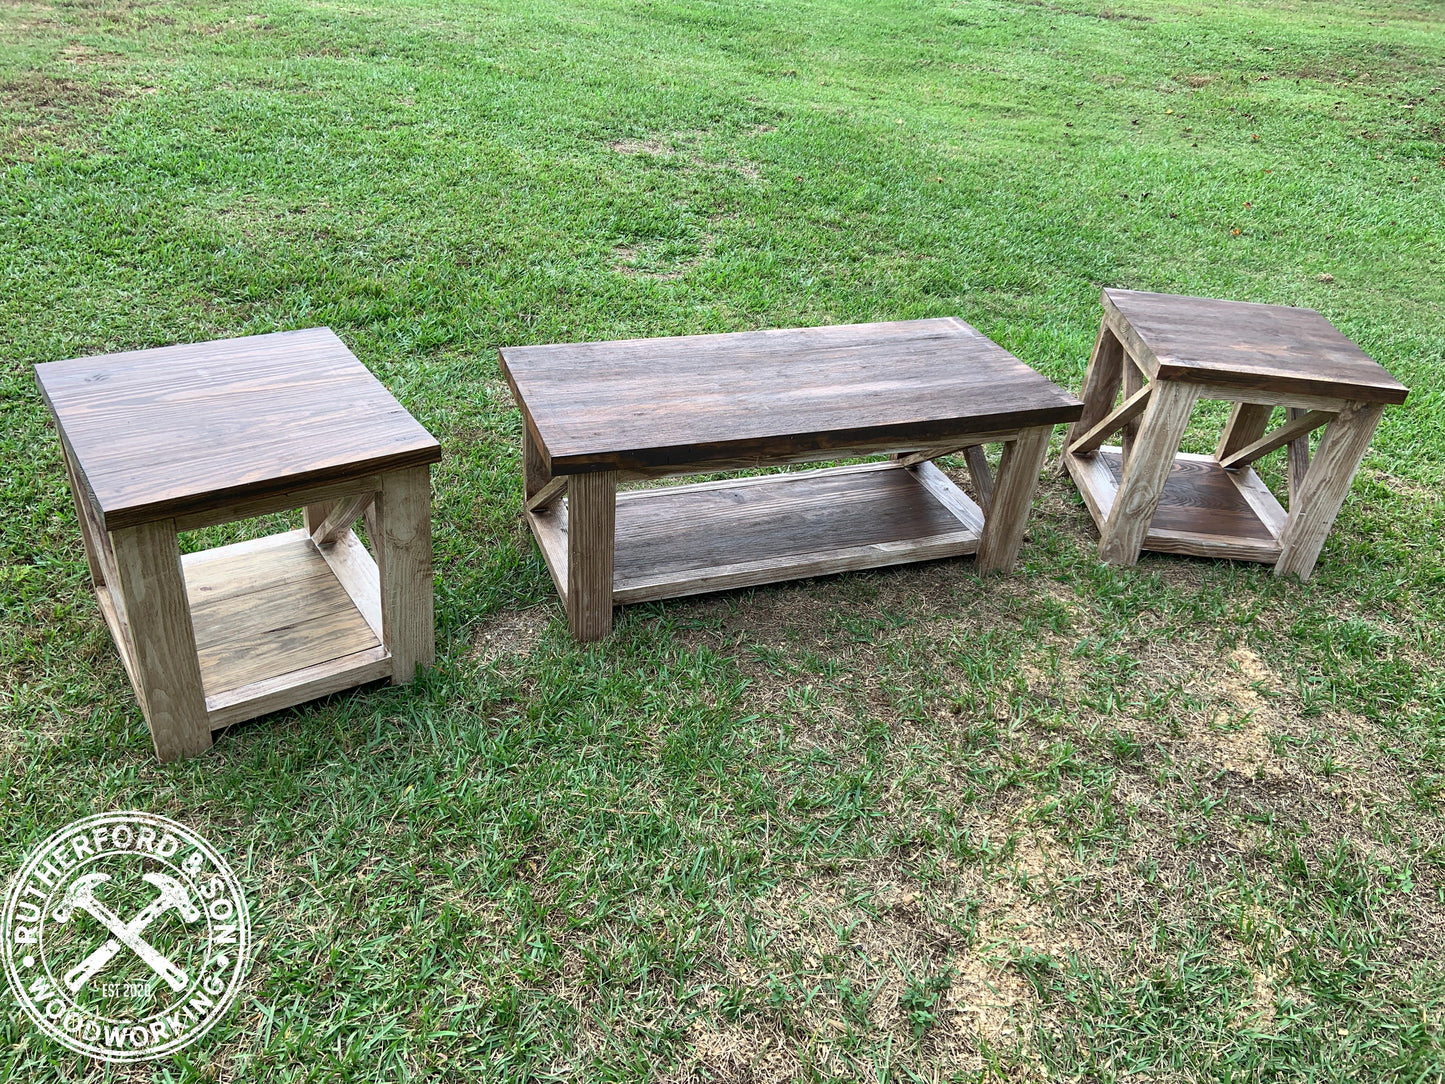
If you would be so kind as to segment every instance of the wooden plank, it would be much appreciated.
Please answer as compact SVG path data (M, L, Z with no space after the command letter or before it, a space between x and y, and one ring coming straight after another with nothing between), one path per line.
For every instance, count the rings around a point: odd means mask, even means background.
M158 758L163 762L198 754L211 747L201 676L173 521L164 520L115 531L110 535L116 563L116 582L130 634L133 672Z
M308 535L311 535L324 524L335 502L322 500L303 504L303 525Z
M604 639L612 629L617 497L615 471L571 475L568 486L567 509L567 587L565 602L570 632L579 641L586 642Z
M567 595L567 543L565 502L560 502L532 512L526 512L525 517L536 539L565 611Z
M101 540L97 537L93 511L89 507L89 497L67 453L62 445L62 458L66 472L93 586L99 588L107 582L101 556Z
M979 572L1007 571L1012 568L1023 539L1027 519L1052 432L1052 425L1023 430L1014 441L1005 444L990 511L980 540L976 561Z
M1124 346L1104 318L1100 324L1095 346L1087 368L1082 392L1083 408L1080 418L1072 424L1066 434L1065 449L1069 449L1075 441L1091 430L1110 414L1121 384L1125 357Z
M1288 497L1291 503L1296 500L1308 471L1310 463L1310 435L1306 433L1289 442L1287 450L1287 463L1286 468ZM1304 418L1305 412L1291 406L1286 411L1286 422L1294 422Z
M617 495L613 602L625 604L975 552L984 521L981 511L931 462L905 470L896 461L625 492ZM567 583L567 502L528 516L555 581Z
M390 656L381 645L221 692L206 699L209 726L212 731L369 682L389 677L393 671Z
M1101 531L1111 511L1119 481L1099 454L1081 457L1065 452L1064 464L1075 482L1097 527Z
M1336 414L1342 409L1346 400L1338 397L1325 397L1283 392L1269 392L1267 398L1273 406L1294 407L1306 410L1321 410ZM1235 389L1220 385L1210 385L1204 397L1213 400L1235 403L1257 403L1267 395L1255 389Z
M423 466L385 474L368 520L368 534L376 548L384 642L393 660L393 684L406 684L414 680L418 668L431 665L435 652L430 470Z
M1086 455L1092 453L1112 434L1143 413L1152 394L1153 384L1146 384L1129 395L1120 406L1086 431L1067 447L1070 455Z
M994 490L994 481L984 448L978 444L965 449L965 460L976 491L979 496L978 506L986 515L992 506Z
M981 536L986 519L986 513L982 506L973 501L953 483L951 479L931 461L912 467L912 474L922 486L969 531Z
M370 552L353 531L349 531L332 544L319 548L319 552L380 643L383 639L384 631L380 592L380 577L377 565Z
M428 464L441 458L439 445L328 329L320 328L41 364L35 370L41 393L74 451L110 530L154 520L202 515L217 507L374 473Z
M787 454L826 459L844 449L919 450L976 434L1075 420L1083 405L962 321L943 319L615 342L508 347L501 351L502 365L525 417L547 449L554 474L599 469L634 470L746 460L769 462Z
M1143 396L1143 401L1138 404L1136 409L1126 412L1121 427L1121 447L1125 462L1130 458L1139 427L1139 416L1147 406L1148 398L1147 389L1153 386L1145 384L1137 363L1131 356L1124 366L1122 394L1125 405L1129 405L1136 397Z
M526 512L532 512L545 507L558 499L566 492L568 476L562 475L550 479L535 492L526 498L525 507Z
M1273 540L1264 540L1212 534L1198 531L1175 531L1151 526L1145 537L1143 548L1149 551L1169 553L1215 559L1243 560L1271 564L1277 560L1280 550L1279 544Z
M1288 515L1276 498L1251 467L1235 471L1228 471L1224 474L1244 498L1260 521L1276 541L1281 540Z
M649 481L700 473L767 469L794 465L889 454L896 464L911 465L957 453L979 444L994 443L1012 439L1017 430L1007 429L959 437L942 444L933 443L921 448L918 441L891 437L885 440L842 447L829 447L822 451L812 448L763 457L755 456L710 459L704 463L617 471L619 484L640 481Z
M203 511L178 515L175 519L179 531L190 531L302 507L306 525L313 529L321 524L336 502L349 500L360 494L373 492L380 486L380 475L365 474L359 476L318 486L310 486L217 502Z
M1100 559L1106 563L1126 566L1136 564L1143 541L1155 512L1200 389L1195 385L1156 380L1133 453L1129 458L1109 516L1103 527L1099 550Z
M375 492L366 492L342 501L335 502L322 522L310 531L312 539L318 546L332 545L344 532L350 532L352 527L375 498Z
M1332 420L1336 415L1321 411L1312 411L1298 415L1275 430L1219 461L1224 469L1235 469L1253 462L1302 436L1307 439L1310 432Z
M935 466L928 462L909 469L895 463L882 463L628 493L619 495L614 600L623 604L972 553L978 548L981 511Z
M1241 402L1234 404L1216 449L1216 458L1222 460L1260 439L1266 431L1274 408L1272 404L1247 403Z
M1396 404L1404 402L1409 391L1315 310L1106 288L1102 302L1114 328L1126 323L1131 351L1145 363L1152 378L1209 386L1224 385L1270 393L1270 401L1279 402L1274 395L1289 393Z
M701 569L686 577L675 574L642 574L626 580L614 590L614 601L619 604L630 604L756 586L805 578L967 555L976 551L979 537L971 531L959 530L947 536L859 546L846 546L801 557L794 555L753 559Z
M538 440L525 416L523 420L523 461L524 499L528 502L554 480L549 459L544 448ZM529 510L534 506L527 504Z
M1383 404L1352 401L1326 428L1296 499L1292 499L1282 540L1283 548L1275 569L1276 575L1294 574L1304 581L1309 578L1327 535L1347 494L1383 412Z
M1172 532L1209 537L1240 539L1250 545L1275 545L1276 538L1235 480L1233 473L1223 469L1212 456L1178 452L1174 458L1149 527L1149 532ZM1118 484L1126 470L1119 449L1106 448L1097 453Z
M148 715L148 710L144 697L144 689L139 679L134 660L135 655L130 630L125 620L123 611L109 586L96 587L97 601L108 626L125 671L143 713Z
M204 688L207 698L381 645L380 640L304 529L189 555L182 562Z
M1176 458L1141 546L1145 550L1207 557L1274 563L1281 549L1265 517L1268 511L1262 500L1267 499L1281 517L1284 513L1251 469L1227 473L1209 456L1180 453ZM1124 468L1120 447L1104 447L1090 457L1069 457L1067 463L1097 525L1107 522ZM1246 487L1257 487L1259 493L1245 492Z

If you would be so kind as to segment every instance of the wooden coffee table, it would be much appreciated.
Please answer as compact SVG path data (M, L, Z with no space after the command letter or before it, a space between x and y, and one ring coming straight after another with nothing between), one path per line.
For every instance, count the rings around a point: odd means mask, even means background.
M410 682L434 652L429 464L440 459L440 446L327 328L52 362L35 367L40 390L56 420L96 594L163 761L209 749L212 730L368 681ZM292 508L304 508L304 528L181 556L178 533ZM364 514L375 558L350 528Z
M503 348L500 361L524 417L525 512L565 605L572 633L580 640L598 640L610 632L614 605L976 552L980 571L1010 569L1015 559L1053 426L1079 418L1083 404L959 319L943 319L640 340ZM624 481L869 456L893 453L888 462L617 492ZM983 507L958 489L930 460L959 451L966 455ZM998 478L991 478L981 445L1004 443Z

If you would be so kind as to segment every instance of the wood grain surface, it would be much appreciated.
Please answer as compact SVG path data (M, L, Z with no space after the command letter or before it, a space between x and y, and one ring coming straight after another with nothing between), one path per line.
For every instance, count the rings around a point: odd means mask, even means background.
M157 757L164 762L201 753L212 745L192 624L174 525L169 521L158 521L112 532L111 539L115 561L115 576L111 583L119 616L126 627L122 650L131 653L129 670L148 723Z
M1181 453L1175 459L1141 545L1145 550L1205 557L1274 563L1282 552L1278 536L1285 522L1285 512L1250 467L1231 472L1220 467L1213 457ZM1087 456L1066 455L1065 461L1101 531L1111 513L1124 468L1122 449L1114 445Z
M613 601L622 604L970 553L977 549L983 513L931 463L908 469L896 463L873 464L624 492L617 496ZM568 581L568 498L529 516L558 586Z
M1102 294L1107 323L1154 378L1285 394L1292 393L1391 404L1404 403L1409 390L1316 311L1311 309L1105 288Z
M198 513L239 500L372 473L436 462L441 448L329 329L321 328L37 364L37 382L106 528L113 530L154 520Z
M230 690L380 646L379 639L304 529L186 556L182 561L203 685L208 700Z
M1083 404L959 319L940 319L596 343L509 347L500 350L503 368L538 444L539 462L532 475L690 465L703 469L717 460L802 454L824 459L835 449L894 451L995 431L1074 421Z

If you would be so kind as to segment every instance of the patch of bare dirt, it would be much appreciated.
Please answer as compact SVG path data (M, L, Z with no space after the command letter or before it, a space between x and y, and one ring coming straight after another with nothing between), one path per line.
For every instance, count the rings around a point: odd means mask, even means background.
M530 655L552 620L552 609L547 606L536 606L518 611L501 611L484 624L475 636L469 657L485 665L491 666L506 658Z

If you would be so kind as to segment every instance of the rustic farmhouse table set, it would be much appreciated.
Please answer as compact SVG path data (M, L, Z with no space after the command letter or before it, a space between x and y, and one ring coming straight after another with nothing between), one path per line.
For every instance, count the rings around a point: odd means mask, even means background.
M1276 573L1308 578L1386 405L1404 403L1408 390L1313 310L1107 289L1100 332L1079 401L962 321L953 318L655 339L502 348L501 364L523 418L524 511L579 641L606 637L615 605L974 553L980 572L1012 569L1054 426L1069 423L1062 457L1100 531L1100 559L1129 566L1143 549L1273 563ZM408 683L434 656L430 472L442 449L328 328L43 363L36 379L55 420L97 597L163 761L203 752L216 729L373 680ZM303 528L182 556L178 536L186 531L300 507ZM1213 456L1178 451L1197 399L1227 399L1234 408ZM620 491L630 481L882 456L883 461ZM1287 450L1288 507L1282 506L1250 465L1280 447ZM962 455L975 493L971 498L933 461ZM1002 445L996 477L983 450ZM1285 420L1268 432L1277 406Z

